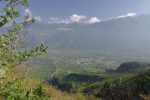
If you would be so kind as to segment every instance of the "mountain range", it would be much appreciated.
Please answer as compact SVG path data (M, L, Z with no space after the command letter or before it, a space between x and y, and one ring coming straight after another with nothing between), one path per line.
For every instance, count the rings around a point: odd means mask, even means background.
M34 24L30 26L28 30L31 31L26 35L26 39L30 42L30 47L34 47L39 44L42 43L48 46L50 50L75 50L94 51L98 51L109 52L115 54L126 54L131 55L129 54L138 55L150 55L150 15L140 15L136 17L130 17L115 19L104 21L98 23L92 24L79 23L65 24L58 24L38 23L34 23Z

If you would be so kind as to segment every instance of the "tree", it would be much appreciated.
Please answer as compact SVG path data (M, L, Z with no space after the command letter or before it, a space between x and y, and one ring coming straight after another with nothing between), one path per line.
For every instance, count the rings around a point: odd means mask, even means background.
M10 73L15 72L16 68L16 64L17 65L29 59L34 56L40 55L46 52L47 48L48 47L43 46L42 44L34 49L25 49L26 43L25 39L23 37L26 32L23 29L34 22L34 19L29 18L29 16L25 16L23 22L19 24L15 21L20 15L19 12L18 7L27 7L28 5L28 0L0 0L0 6L2 6L3 7L1 11L0 12L0 28L1 28L8 24L12 23L12 24L11 28L6 31L8 32L2 33L1 32L0 39L0 98L11 99L19 100L25 98L24 96L30 92L26 90L28 89L23 85L23 82L27 73L27 70L21 75L17 77L11 81L7 80L7 76L8 77Z

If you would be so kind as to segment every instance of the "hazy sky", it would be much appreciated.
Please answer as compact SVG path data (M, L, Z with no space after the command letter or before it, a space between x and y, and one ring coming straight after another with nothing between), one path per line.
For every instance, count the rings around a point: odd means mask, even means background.
M31 10L33 16L38 16L38 18L40 17L43 21L47 21L51 18L70 18L68 17L74 14L78 15L76 16L77 18L79 14L81 16L87 17L85 18L87 19L91 19L89 18L95 17L100 20L105 20L110 18L114 18L118 16L127 15L127 13L134 13L139 14L146 13L150 13L150 0L30 0L30 3L29 10Z

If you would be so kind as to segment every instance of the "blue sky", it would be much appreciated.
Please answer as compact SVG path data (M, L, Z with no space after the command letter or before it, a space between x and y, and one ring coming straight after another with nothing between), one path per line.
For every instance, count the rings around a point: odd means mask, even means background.
M140 14L146 13L150 13L150 0L30 0L30 4L29 9L32 13L33 16L37 16L41 18L42 20L43 21L48 22L50 18L61 18L61 20L65 20L70 18L68 17L74 14L75 14L78 16L85 16L87 20L93 17L95 17L100 20L106 20L110 18L114 18L118 16L126 15L128 13L135 13L139 15ZM83 18L84 20L86 19L84 18Z

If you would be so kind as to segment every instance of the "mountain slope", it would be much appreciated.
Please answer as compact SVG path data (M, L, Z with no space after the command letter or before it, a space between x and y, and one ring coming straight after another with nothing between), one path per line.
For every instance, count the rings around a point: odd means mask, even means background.
M150 15L141 15L137 17L129 17L111 20L105 21L91 25L78 23L68 24L56 24L36 23L34 24L30 27L31 33L26 36L27 38L31 43L30 47L32 47L40 43L43 43L49 46L49 49L62 50L90 50L105 51L118 54L131 54L135 55L139 54L140 55L150 55L150 48L149 44L150 42Z

